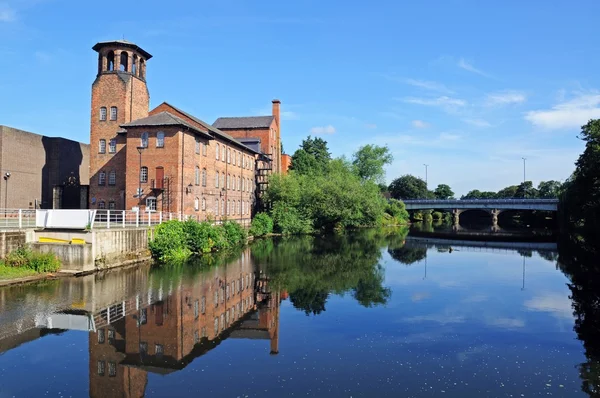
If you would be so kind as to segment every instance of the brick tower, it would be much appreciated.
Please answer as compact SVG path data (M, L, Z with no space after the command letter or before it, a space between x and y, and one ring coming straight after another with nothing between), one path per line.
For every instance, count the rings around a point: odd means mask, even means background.
M89 208L94 209L125 209L125 190L126 138L119 125L148 116L149 108L149 94L146 83L146 62L153 56L133 43L123 40L97 43L93 48L98 54L98 74L92 85L90 145L90 179Z

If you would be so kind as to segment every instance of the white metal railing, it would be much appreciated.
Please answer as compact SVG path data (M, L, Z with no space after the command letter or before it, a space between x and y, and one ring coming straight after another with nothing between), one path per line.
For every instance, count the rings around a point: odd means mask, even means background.
M88 227L92 229L102 229L125 228L154 226L170 220L178 220L182 221L192 219L200 222L209 220L204 211L198 214L184 214L172 212L144 211L122 210L94 210L95 215L92 213L93 220ZM0 229L17 229L43 227L43 225L36 225L36 209L0 209ZM250 214L241 215L236 214L227 216L227 219L239 223L244 226L249 226L251 222ZM223 221L219 219L211 221L213 225L221 224ZM53 210L57 213L61 210Z
M7 228L7 229L24 228L34 228L36 225L36 209L0 209L0 229Z

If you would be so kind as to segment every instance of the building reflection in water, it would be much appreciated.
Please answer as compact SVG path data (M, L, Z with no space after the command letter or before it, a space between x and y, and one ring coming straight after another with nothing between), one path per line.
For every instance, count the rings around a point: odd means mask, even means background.
M270 340L270 354L278 354L279 324L279 311L282 293L271 290L267 276L254 268L249 251L245 251L238 260L225 266L217 267L197 276L195 281L187 283L182 276L177 280L150 280L147 295L138 294L93 315L96 332L89 332L89 353L90 397L114 396L139 397L144 396L148 373L166 374L183 369L196 358L202 356L228 338L246 338Z

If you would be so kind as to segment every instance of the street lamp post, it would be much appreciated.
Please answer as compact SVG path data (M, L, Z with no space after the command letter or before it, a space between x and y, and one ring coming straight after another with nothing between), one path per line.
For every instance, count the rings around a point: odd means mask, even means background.
M425 175L426 189L428 186L428 166L430 165L426 164L422 164L425 166Z
M3 177L5 181L5 217L6 215L6 209L8 208L7 204L8 188L8 181L11 175L11 173L10 172L6 172Z
M145 148L144 146L138 146L137 149L140 156L139 157L139 186L137 194L133 197L135 197L139 198L138 204L141 204L142 192L141 184L142 182L142 153Z
M524 198L526 198L526 189L525 185L526 179L526 158L524 157L522 158L523 162L523 190Z

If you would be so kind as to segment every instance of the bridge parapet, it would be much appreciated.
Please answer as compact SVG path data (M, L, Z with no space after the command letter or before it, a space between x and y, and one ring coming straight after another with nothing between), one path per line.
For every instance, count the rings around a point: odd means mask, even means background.
M424 210L428 209L459 210L468 210L472 209L485 210L530 210L557 211L559 199L490 199L442 200L418 199L416 200L404 200L407 210Z

